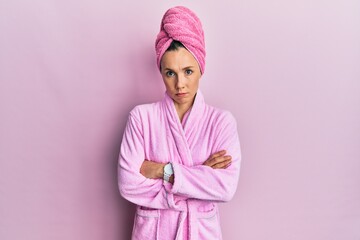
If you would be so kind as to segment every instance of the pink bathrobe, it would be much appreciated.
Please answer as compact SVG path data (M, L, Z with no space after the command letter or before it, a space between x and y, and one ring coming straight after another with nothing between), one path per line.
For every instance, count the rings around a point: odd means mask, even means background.
M222 239L217 202L228 202L236 191L239 175L241 156L240 146L235 119L230 113L205 104L202 93L198 90L193 106L186 114L181 124L172 99L166 93L163 100L155 103L136 106L130 113L121 146L119 159L118 178L120 192L123 197L137 206L132 235L132 239L145 240L152 240L159 239L164 240L181 239L217 240ZM173 185L161 179L147 179L139 171L144 159L162 163L172 162L175 177ZM202 164L212 154L225 149L232 158L232 164L226 169L213 169Z

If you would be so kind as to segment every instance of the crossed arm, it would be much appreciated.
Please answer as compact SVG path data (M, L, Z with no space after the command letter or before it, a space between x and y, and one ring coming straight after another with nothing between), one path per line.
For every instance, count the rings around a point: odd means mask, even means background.
M173 166L174 174L170 182L162 181L164 164L154 162L145 158L144 141L140 122L130 115L123 138L119 156L118 175L118 180L120 192L123 197L129 201L142 206L160 209L182 209L186 205L183 200L190 198L201 200L222 201L229 201L233 196L236 190L239 174L241 158L241 151L236 129L236 123L233 119L220 123L222 127L213 145L213 149L227 149L223 151L216 152L200 165L190 166L182 165L174 161Z
M140 171L140 172L144 177L152 179L162 179L164 174L164 167L167 163L159 163L155 162L145 159L141 166ZM226 155L226 151L222 150L211 155L202 165L208 166L214 169L225 169L229 166L230 166L232 159L230 155ZM174 181L175 175L173 174L170 178L170 183L174 183Z

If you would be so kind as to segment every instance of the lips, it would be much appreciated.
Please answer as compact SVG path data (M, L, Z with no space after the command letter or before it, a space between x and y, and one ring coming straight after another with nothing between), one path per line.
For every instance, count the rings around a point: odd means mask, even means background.
M187 93L177 93L176 96L181 97L183 97L187 95Z

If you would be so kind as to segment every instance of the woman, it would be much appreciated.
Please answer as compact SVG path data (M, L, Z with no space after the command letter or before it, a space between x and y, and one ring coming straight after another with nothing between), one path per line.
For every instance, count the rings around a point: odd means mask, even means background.
M119 186L121 195L129 201L137 205L133 230L132 239L162 239L166 240L175 239L221 239L221 233L217 203L228 201L232 198L236 190L239 175L241 154L235 119L230 113L205 104L203 96L198 87L205 68L205 52L204 35L200 21L194 13L187 8L178 6L170 9L163 16L160 32L157 37L156 42L157 63L166 87L166 92L163 100L155 103L136 106L130 113L121 146L119 160Z

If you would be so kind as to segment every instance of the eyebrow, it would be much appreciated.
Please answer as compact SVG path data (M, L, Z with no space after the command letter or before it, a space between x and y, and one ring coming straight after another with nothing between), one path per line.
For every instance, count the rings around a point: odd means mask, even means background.
M186 66L188 67L184 67L182 70L193 68L195 67L193 66ZM164 71L168 70L173 71L175 71L173 69L169 68L164 68Z

